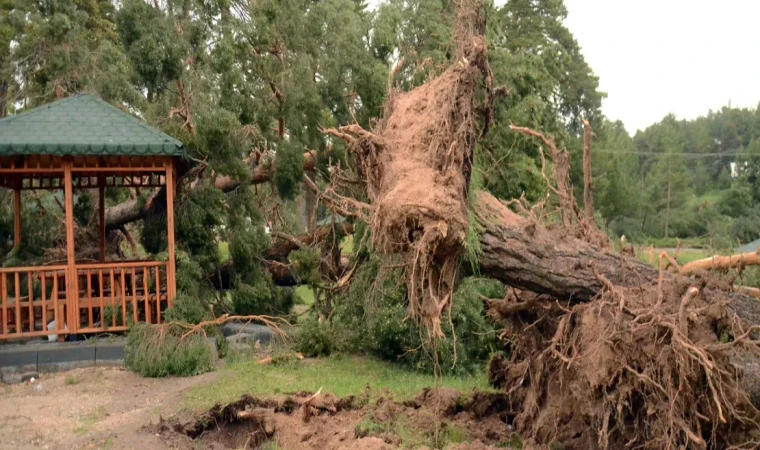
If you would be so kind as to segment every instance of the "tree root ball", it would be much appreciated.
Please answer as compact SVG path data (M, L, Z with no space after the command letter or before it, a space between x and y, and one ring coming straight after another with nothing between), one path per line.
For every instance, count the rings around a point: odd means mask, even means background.
M490 71L488 67L486 47L482 36L467 35L460 45L458 56L452 65L437 78L408 92L390 92L385 114L371 133L355 124L327 131L348 141L359 175L366 183L368 194L374 208L370 223L375 248L387 254L396 254L404 257L411 316L422 320L432 336L441 336L441 316L450 304L468 228L468 195L473 153L479 134L479 111L484 99L481 86L490 86Z
M490 366L490 381L508 390L513 408L520 411L513 422L520 433L541 447L562 443L573 448L606 449L629 448L661 449L666 448L729 448L757 440L759 414L747 393L743 374L733 362L738 354L758 356L757 344L750 339L751 332L726 314L725 303L714 300L696 288L675 285L661 292L653 288L627 289L617 288L603 293L589 302L572 305L556 303L548 309L546 303L501 318L509 327L514 344L513 360L495 359Z

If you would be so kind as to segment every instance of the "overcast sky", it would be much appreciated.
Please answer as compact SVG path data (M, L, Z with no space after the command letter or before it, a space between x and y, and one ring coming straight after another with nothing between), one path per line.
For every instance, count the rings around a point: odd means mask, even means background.
M760 100L760 32L758 28L760 17L760 1L754 0L571 0L564 0L569 13L566 25L579 43L586 60L600 79L600 88L609 94L603 105L603 111L610 119L623 121L631 134L656 122L672 111L679 119L690 119L707 114L709 109L716 110L730 101L733 106L755 108Z
M609 93L602 110L611 120L622 120L631 134L661 120L667 114L672 112L680 119L692 119L728 104L739 107L756 107L760 99L760 0L564 0L569 13L566 24L577 40L587 61L600 79L601 90ZM496 0L496 4L503 4L506 0ZM381 0L370 0L375 6Z

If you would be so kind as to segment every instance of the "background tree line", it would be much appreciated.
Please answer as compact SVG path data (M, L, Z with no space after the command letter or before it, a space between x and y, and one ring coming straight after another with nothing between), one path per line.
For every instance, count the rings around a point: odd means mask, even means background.
M678 120L671 114L631 138L620 123L605 123L603 136L595 143L594 168L596 187L596 205L608 229L617 236L624 235L643 243L656 238L697 238L704 244L723 251L760 238L757 222L760 217L760 190L758 186L758 164L760 160L760 109L739 109L728 106L693 120Z

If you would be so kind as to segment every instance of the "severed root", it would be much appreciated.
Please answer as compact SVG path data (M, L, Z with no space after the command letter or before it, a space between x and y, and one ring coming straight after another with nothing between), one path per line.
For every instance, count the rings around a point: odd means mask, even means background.
M682 335L686 337L688 334L688 326L687 309L693 300L699 293L699 289L693 286L688 289L686 293L682 298L680 303L679 312L679 327Z

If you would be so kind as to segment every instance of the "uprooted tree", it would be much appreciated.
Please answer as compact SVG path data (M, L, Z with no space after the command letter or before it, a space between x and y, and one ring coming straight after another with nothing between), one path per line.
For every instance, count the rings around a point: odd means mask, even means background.
M561 219L552 231L542 224L543 204L532 207L523 201L506 203L480 192L470 205L468 193L472 161L480 131L488 130L491 79L478 19L466 18L472 29L459 25L458 52L450 68L435 79L406 93L390 93L384 116L370 132L355 124L325 131L347 141L360 178L365 183L369 205L331 195L329 202L356 206L369 221L376 249L399 256L404 265L410 315L426 325L433 339L441 335L440 324L450 302L459 262L466 248L468 226L476 227L480 244L478 261L481 272L512 287L507 298L489 301L492 314L506 326L504 336L510 343L510 357L494 360L491 369L492 381L508 391L517 429L539 445L568 444L573 448L721 448L753 442L758 436L758 411L750 399L740 361L760 356L756 333L760 328L758 304L710 276L687 278L666 270L673 262L663 257L659 270L614 252L592 223L592 213L580 214L569 181L567 153L539 132L514 126L513 131L537 138L551 150L556 183L549 188L555 195ZM468 210L474 214L474 223L468 221ZM510 204L524 215L512 212Z
M303 178L303 183L329 210L370 226L373 249L403 266L410 313L437 339L450 311L454 286L471 266L511 287L506 298L487 301L492 315L504 324L509 357L492 362L491 380L508 392L517 430L542 447L558 441L576 448L723 448L756 440L758 411L752 404L752 366L758 352L755 334L760 312L755 300L734 291L734 283L700 271L686 278L664 257L658 270L614 252L592 222L592 211L581 214L572 191L569 155L537 131L507 125L506 118L558 132L559 115L580 110L597 114L600 95L574 43L562 26L554 2L542 2L552 14L535 13L532 2L509 2L503 10L506 38L497 32L493 70L504 76L492 78L483 14L468 7L461 9L451 52L425 47L429 39L418 39L415 47L397 45L406 52L387 78L384 65L394 54L397 36L437 36L439 28L394 21L404 14L380 14L371 34L351 1L333 0L305 7L294 2L235 2L220 14L197 1L163 9L134 1L125 2L117 17L119 36L110 34L109 16L74 24L68 37L89 36L93 51L72 55L71 65L22 65L55 31L50 10L29 17L42 23L19 37L19 70L35 74L23 89L43 97L88 86L137 111L184 141L197 161L180 186L181 216L178 233L194 283L179 287L189 293L204 281L236 290L232 298L241 306L249 299L274 303L268 280L299 283L288 255L351 230L354 223L314 230L299 237L275 231L273 246L264 234L261 215L278 216L283 199L292 199L301 185L302 171L318 170L322 179ZM134 198L111 198L107 218L111 235L129 236L134 222L143 221L140 237L149 251L160 252L162 242L151 242L151 224L161 217L160 193L133 192ZM537 51L538 57L520 60L505 41L527 28L516 19L534 13L537 49L560 44L558 51ZM527 185L546 184L545 189L529 189L532 198L504 202L477 188L475 165L481 157L489 169L488 189L507 199ZM338 288L350 281L351 272L331 245L320 263ZM511 72L510 63L532 76L545 67L540 58L558 54L572 58L534 86L525 86L523 74ZM535 153L530 163L544 161L543 148L548 148L550 164L517 171L519 160L501 164L519 141L521 154ZM229 241L231 260L223 265L216 248L219 237ZM372 127L369 118L380 113L386 78L391 80L382 118ZM53 216L56 206L41 199L33 214ZM576 90L566 87L564 72L580 68L571 78L583 80ZM580 133L581 118L574 114L566 131ZM359 50L364 34L372 37L372 53ZM493 78L498 86L512 75L515 81L504 89L491 87ZM427 66L450 64L438 77ZM78 70L82 66L108 67L108 72ZM132 78L117 69L133 64ZM492 107L493 98L506 94L504 103ZM487 134L492 116L501 121ZM325 48L336 51L336 58L325 57ZM340 141L348 142L349 164ZM84 80L83 72L103 79ZM560 105L551 109L558 92Z

